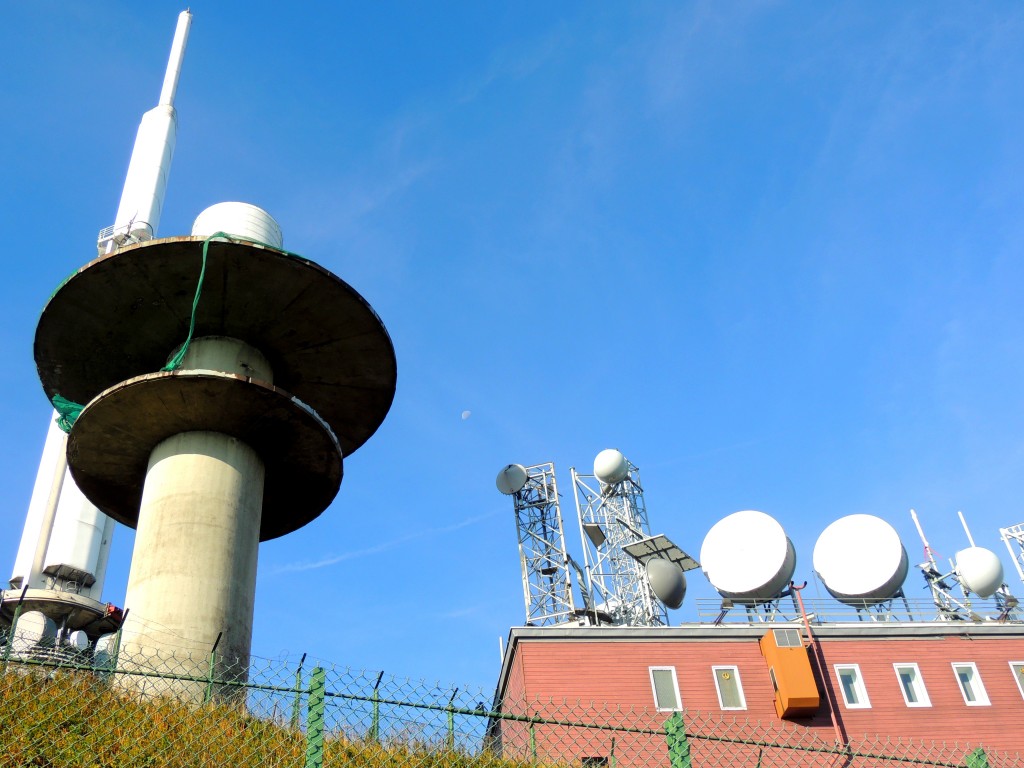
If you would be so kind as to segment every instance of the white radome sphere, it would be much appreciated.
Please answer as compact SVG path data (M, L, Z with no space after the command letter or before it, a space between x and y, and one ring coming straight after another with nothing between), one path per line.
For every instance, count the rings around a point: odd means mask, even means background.
M280 226L268 212L254 205L240 202L222 202L209 207L199 214L193 225L191 235L199 237L208 237L218 232L262 243L278 249L283 248L283 236Z
M961 583L970 591L983 598L991 597L1003 583L1003 569L1000 561L996 554L985 548L975 546L957 552L955 557L956 567Z
M628 462L622 453L615 449L605 449L598 454L594 461L594 475L603 483L607 485L614 485L623 481L628 474Z

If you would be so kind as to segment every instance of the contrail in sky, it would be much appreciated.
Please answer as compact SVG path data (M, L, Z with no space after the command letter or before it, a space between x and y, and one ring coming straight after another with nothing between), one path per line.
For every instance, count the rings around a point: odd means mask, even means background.
M331 566L342 562L372 555L394 548L409 541L437 534L450 532L464 528L500 514L497 510L485 514L473 516L447 526L424 529L369 547L327 556L319 560L294 562L271 567L270 571L272 575L307 571Z

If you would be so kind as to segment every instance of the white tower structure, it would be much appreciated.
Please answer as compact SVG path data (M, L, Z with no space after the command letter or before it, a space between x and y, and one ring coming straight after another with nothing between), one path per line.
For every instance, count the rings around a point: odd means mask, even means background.
M67 437L54 421L50 424L10 584L27 607L44 612L61 626L63 635L88 625L92 634L111 629L105 605L99 605L115 522L85 498L68 472L66 456ZM158 106L143 114L114 225L100 232L97 245L99 253L108 253L125 244L152 238L158 226L175 143L176 113L173 104L192 16L186 9L179 16ZM4 598L5 608L11 595Z
M1023 523L999 529L1001 540L1005 543L1020 579L1024 582L1024 523Z
M596 456L593 475L580 474L572 467L573 488L583 545L589 592L597 615L612 624L632 626L668 626L667 610L655 594L647 575L646 565L625 549L651 537L646 508L638 469L617 450L607 449Z
M574 600L571 568L573 564L566 551L554 464L548 463L527 467L517 464L509 465L499 472L496 483L500 492L512 496L514 503L527 625L536 626L560 624L573 620L577 613Z

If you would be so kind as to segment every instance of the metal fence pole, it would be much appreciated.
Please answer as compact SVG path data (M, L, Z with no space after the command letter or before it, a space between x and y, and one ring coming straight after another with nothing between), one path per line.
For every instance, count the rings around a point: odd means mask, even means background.
M683 719L681 713L676 711L666 723L665 727L671 768L692 768L690 748Z
M326 673L324 668L315 666L311 673L307 704L307 730L306 739L307 743L305 768L322 768L324 747L326 684Z
M529 726L529 737L531 760L535 764L537 761L537 745L535 729L535 724L531 719Z
M28 589L28 583L26 583L22 591L14 611L10 628L4 650L3 665L4 671L6 672L11 651L15 636L17 624L19 620L22 609L22 605Z
M373 689L372 700L372 718L369 739L374 742L379 742L380 720L380 705L378 689L385 671L380 671Z
M302 677L303 664L307 655L305 652L301 658L296 672L295 681L295 697L293 702L291 718L290 724L292 729L296 729L300 726L301 715Z
M115 672L118 670L119 657L123 630L131 609L125 609L122 614L121 621L115 635L113 652L110 657L111 670Z
M216 651L223 634L222 630L218 635L211 649L209 660L207 686L205 691L203 703L207 704L211 702L213 698L213 691L216 667Z
M447 746L448 750L454 750L455 742L455 735L454 714L453 703L459 689L455 688L449 700L447 711L447 724L448 728L447 741Z

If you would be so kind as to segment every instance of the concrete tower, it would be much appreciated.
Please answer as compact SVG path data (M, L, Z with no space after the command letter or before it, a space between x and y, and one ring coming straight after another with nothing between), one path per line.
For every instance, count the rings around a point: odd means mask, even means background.
M396 393L396 363L392 342L376 313L352 287L317 264L280 249L280 243L256 243L245 239L196 235L135 243L112 251L83 267L60 287L44 308L36 331L35 358L44 391L86 405L69 433L67 460L73 477L85 496L113 519L138 530L125 606L131 613L122 634L122 661L155 671L202 677L208 673L209 655L218 638L216 676L244 678L250 650L258 543L296 530L324 512L341 486L343 461L377 431ZM247 216L262 234L277 229L268 215L253 206L229 203L220 214L199 217L207 228L221 216L232 234L251 238ZM180 680L155 690L189 700L199 699L203 685ZM141 688L148 678L125 676L120 685Z

